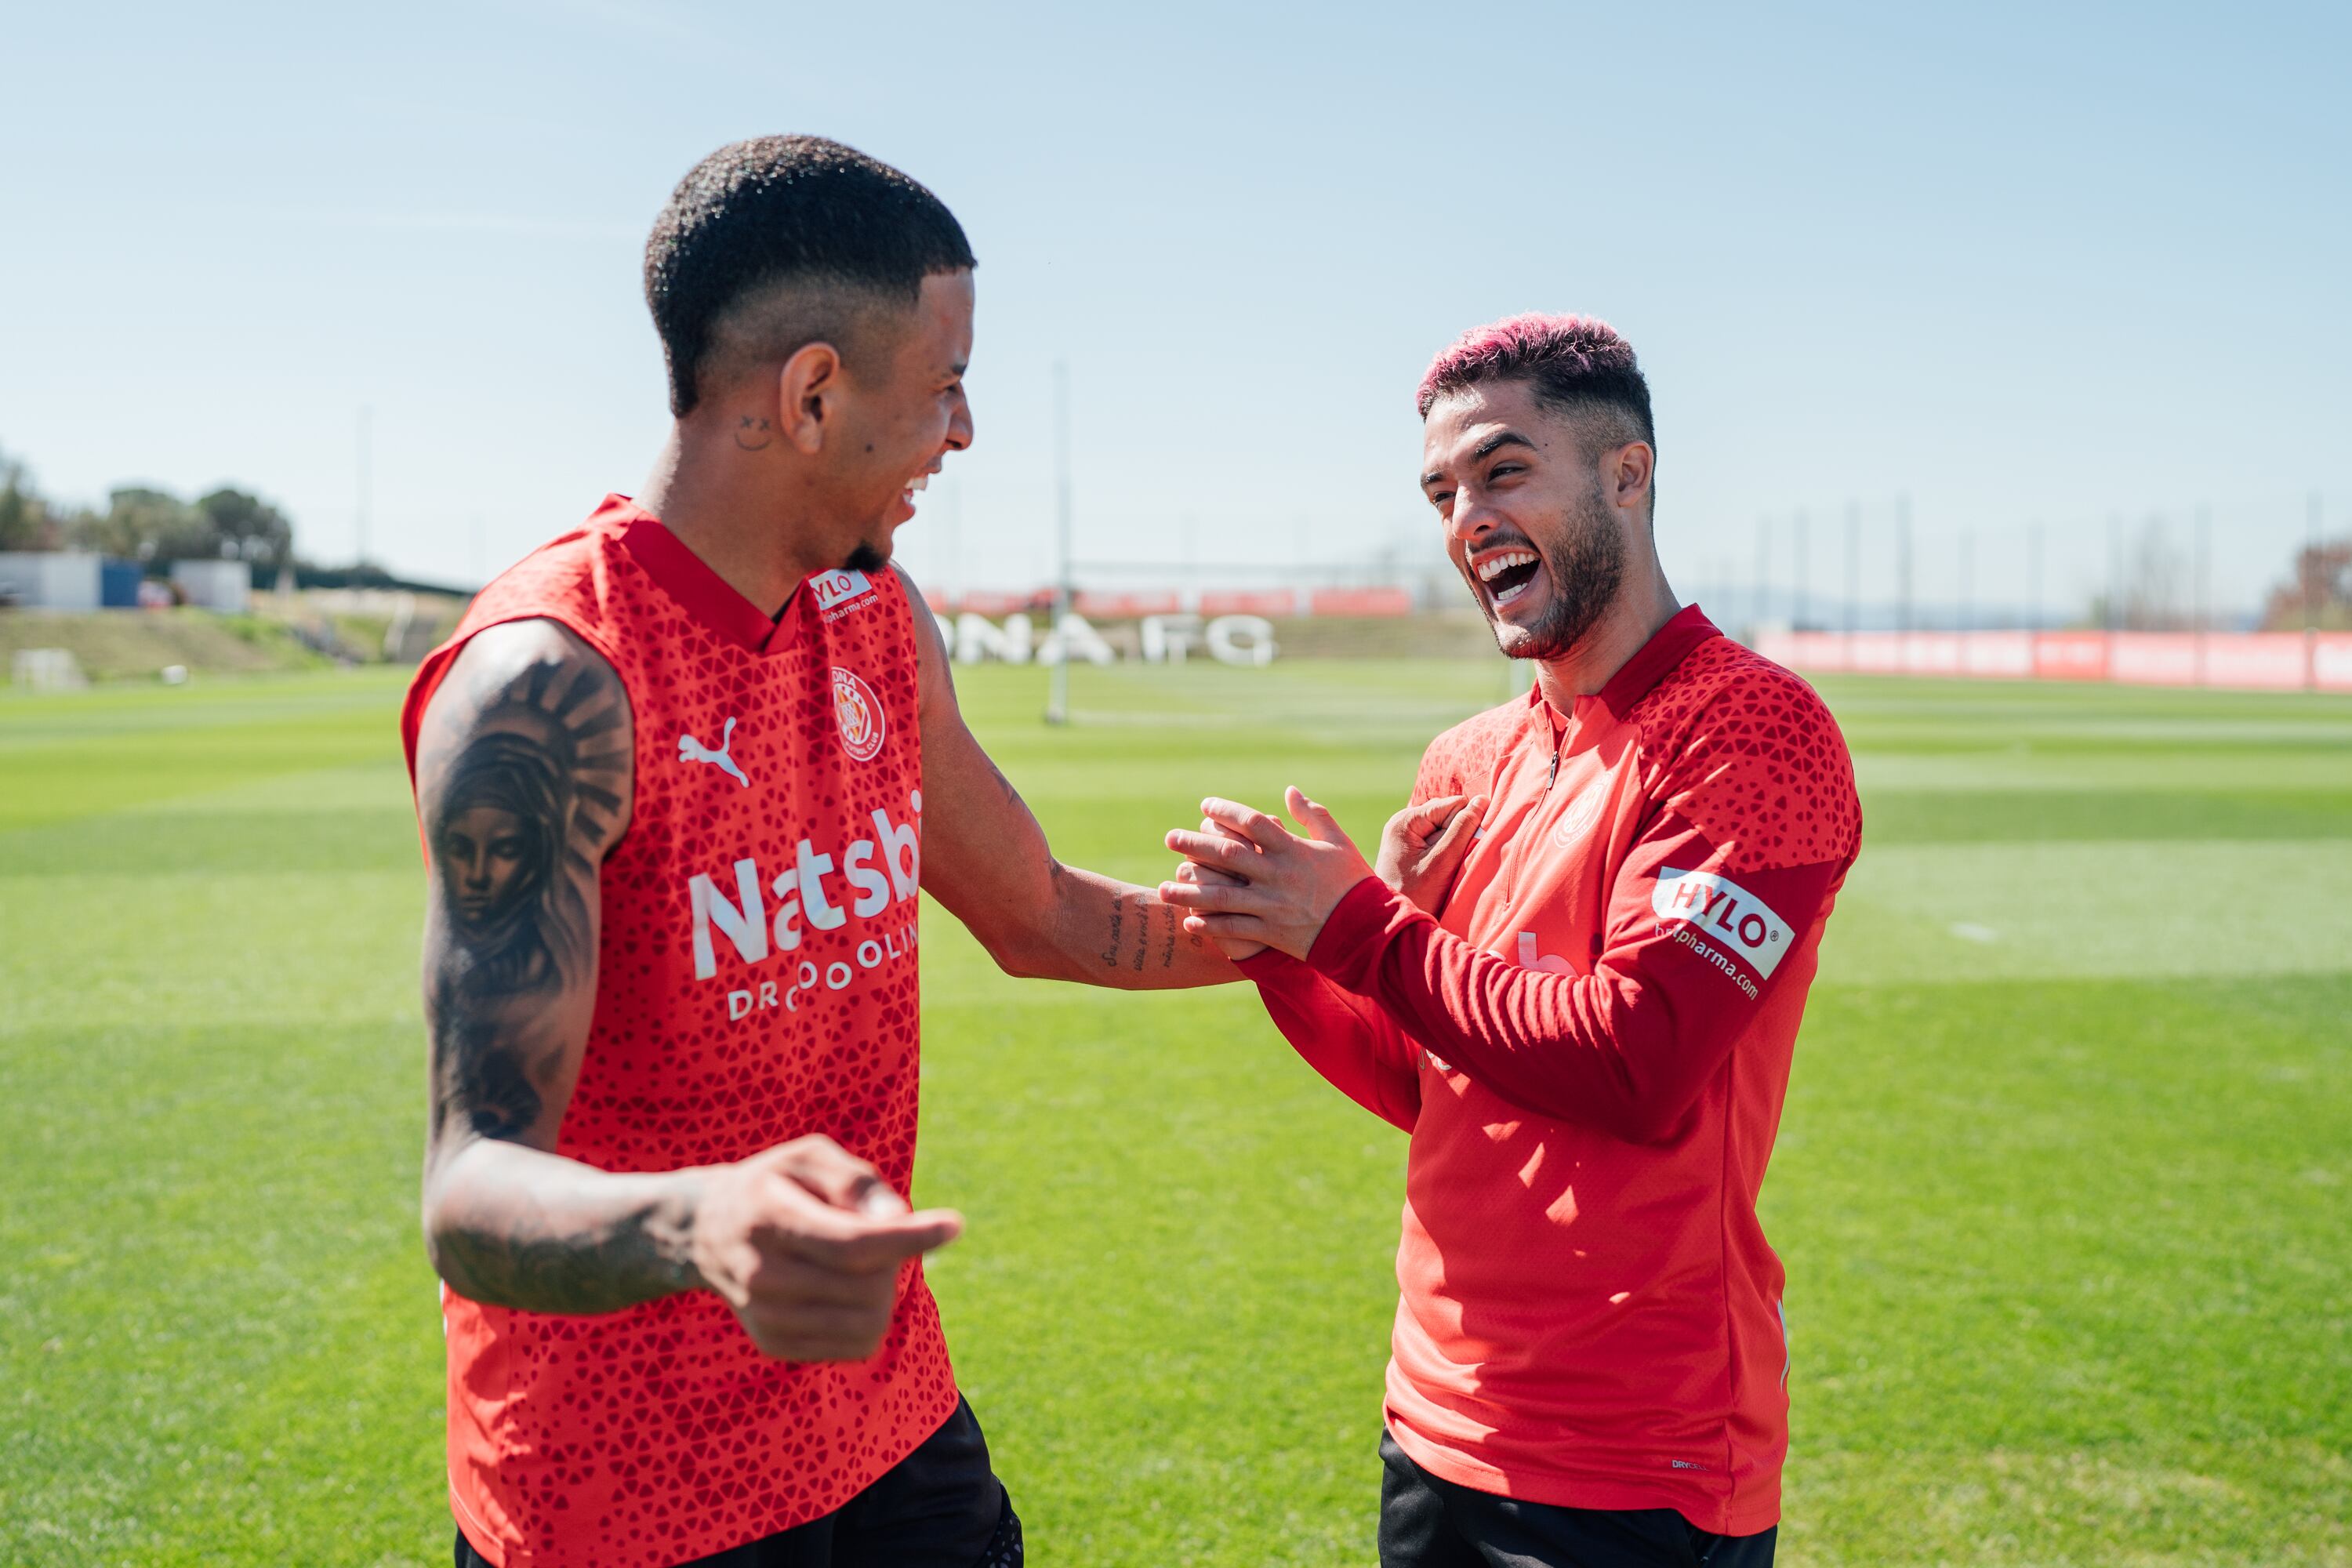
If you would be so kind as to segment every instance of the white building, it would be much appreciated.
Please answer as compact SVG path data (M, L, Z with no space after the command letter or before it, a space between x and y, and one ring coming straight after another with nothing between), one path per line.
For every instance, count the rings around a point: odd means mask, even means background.
M182 592L190 605L226 613L243 613L248 606L252 584L251 563L239 560L182 559L172 563L171 580Z
M94 553L67 552L0 552L0 594L25 606L89 612L101 606L101 557Z

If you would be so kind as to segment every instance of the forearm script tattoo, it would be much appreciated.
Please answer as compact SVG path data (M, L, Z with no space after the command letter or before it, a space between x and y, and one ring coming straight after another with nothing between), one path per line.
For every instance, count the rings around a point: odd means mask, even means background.
M1132 915L1133 951L1128 952L1125 935L1130 928L1127 897L1116 893L1111 897L1107 942L1098 957L1105 967L1118 968L1123 960L1138 975L1146 972L1148 963L1156 963L1160 970L1172 970L1175 965L1181 916L1172 906L1160 903L1148 895L1136 895ZM1196 950L1202 945L1201 938L1191 937L1188 944Z
M519 675L492 679L465 695L476 716L424 760L439 943L429 956L435 1127L492 1138L520 1139L538 1122L542 1110L539 1071L564 1047L541 1023L551 1002L592 973L593 924L585 893L598 873L596 858L621 811L627 775L626 707L616 679L601 662L541 660Z

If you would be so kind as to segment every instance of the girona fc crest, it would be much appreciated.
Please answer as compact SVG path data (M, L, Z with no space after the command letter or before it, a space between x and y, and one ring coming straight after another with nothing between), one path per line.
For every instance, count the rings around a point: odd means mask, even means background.
M884 708L873 689L856 673L839 666L832 668L832 687L836 721L844 748L852 760L861 763L872 760L880 751L887 735Z
M1606 787L1597 780L1569 804L1557 822L1550 837L1556 847L1571 849L1590 832L1599 817Z

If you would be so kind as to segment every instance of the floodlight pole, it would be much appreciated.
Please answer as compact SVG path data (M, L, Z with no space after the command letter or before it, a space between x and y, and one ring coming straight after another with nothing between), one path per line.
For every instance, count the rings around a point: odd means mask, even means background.
M2107 517L2107 632L2112 647L2112 635L2124 629L2124 520L2120 517Z
M1810 595L1810 558L1806 513L1801 509L1793 519L1793 551L1795 561L1794 603L1791 618L1793 630L1802 630L1807 617Z
M1973 527L1963 527L1959 542L1959 630L1967 632L1974 629L1973 573L1974 569Z
M2306 548L2304 569L2305 628L2304 667L2305 689L2316 689L2317 638L2324 584L2321 543L2323 526L2322 495L2315 489L2308 494L2306 520Z
M364 565L368 560L371 517L372 462L371 441L372 408L362 405L358 411L356 431L356 565Z
M2206 683L2208 639L2210 622L2210 507L2200 504L2194 513L2194 595L2193 621L2196 637L2196 680L2200 686Z
M1049 702L1044 720L1050 725L1066 725L1069 721L1068 685L1069 649L1066 637L1060 635L1066 618L1073 613L1074 601L1068 380L1067 362L1057 361L1055 365L1055 416L1057 567L1054 603L1054 624L1047 636L1053 653Z
M961 557L960 553L961 513L960 483L950 479L947 483L944 525L946 568L943 574L945 594L951 607L961 601Z
M1913 626L1913 559L1910 503L1907 494L1897 497L1898 629L1907 633Z
M2038 521L2029 525L2028 544L2030 591L2030 626L2038 632L2042 625L2043 583L2043 524Z
M2320 494L2315 490L2309 494L2307 501L2305 569L2304 573L2305 633L2315 633L2318 625L2321 595L2323 586L2320 558L2320 544L2322 530L2322 506Z
M1845 600L1844 629L1849 636L1857 629L1859 614L1861 538L1862 534L1862 512L1859 501L1850 501L1846 516Z

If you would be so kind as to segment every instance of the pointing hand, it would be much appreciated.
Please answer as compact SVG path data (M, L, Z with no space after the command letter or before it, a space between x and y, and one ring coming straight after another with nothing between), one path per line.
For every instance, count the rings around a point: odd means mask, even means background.
M725 1300L758 1347L769 1356L793 1361L860 1361L876 1354L893 1318L901 1268L908 1260L953 1239L962 1230L962 1217L949 1209L912 1212L873 1167L822 1135L811 1134L712 1171L695 1209L690 1252L699 1282Z

